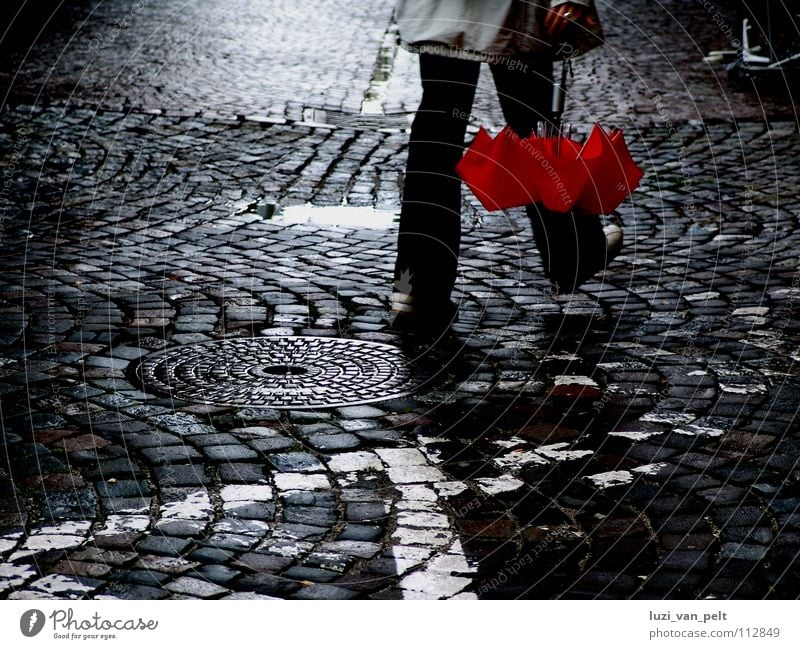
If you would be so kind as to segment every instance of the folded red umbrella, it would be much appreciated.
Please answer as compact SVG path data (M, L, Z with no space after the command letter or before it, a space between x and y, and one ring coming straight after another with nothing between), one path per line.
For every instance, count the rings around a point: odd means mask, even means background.
M630 156L621 131L607 132L597 123L586 142L582 144L562 136L520 138L508 126L494 139L482 128L455 169L488 211L492 211L538 203L555 212L573 211L589 214L609 214L638 186L643 173Z

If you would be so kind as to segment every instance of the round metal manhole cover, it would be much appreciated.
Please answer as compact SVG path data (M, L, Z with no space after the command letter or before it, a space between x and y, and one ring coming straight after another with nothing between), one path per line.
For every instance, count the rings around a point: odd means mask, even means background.
M179 400L216 405L297 409L319 407L337 407L375 402L405 396L414 391L415 386L410 365L401 349L385 344L358 340L304 336L290 337L266 337L231 339L185 345L157 352L148 356L139 367L137 372L146 390L167 394Z

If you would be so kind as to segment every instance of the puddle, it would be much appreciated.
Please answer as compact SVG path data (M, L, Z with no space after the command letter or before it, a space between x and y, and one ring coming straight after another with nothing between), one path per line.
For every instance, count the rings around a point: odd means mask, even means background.
M588 476L587 479L593 483L595 487L600 489L618 486L628 484L634 480L634 476L631 472L624 470L600 473Z
M399 220L399 216L396 212L385 210L378 210L372 207L359 207L343 205L322 207L309 204L285 207L271 216L267 216L266 220L290 224L302 224L309 223L332 226L338 226L354 228L391 229Z
M397 26L393 24L386 33L380 49L368 90L365 94L361 109L361 114L378 115L383 114L383 104L388 93L388 88L397 49Z

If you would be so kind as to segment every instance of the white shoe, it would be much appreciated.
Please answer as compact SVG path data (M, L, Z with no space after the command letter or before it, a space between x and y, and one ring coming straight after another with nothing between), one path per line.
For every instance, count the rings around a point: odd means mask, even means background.
M415 300L413 296L404 293L394 292L391 297L391 311L396 314L403 313L409 314L415 312L414 304Z
M603 231L606 237L606 263L608 263L618 255L623 245L623 230L618 225L611 224L604 227Z

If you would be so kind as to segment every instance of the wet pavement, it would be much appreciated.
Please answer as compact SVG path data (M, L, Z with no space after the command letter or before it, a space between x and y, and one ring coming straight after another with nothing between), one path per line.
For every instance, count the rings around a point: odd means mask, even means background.
M435 353L409 349L391 330L388 306L397 226L384 217L367 226L280 216L287 205L397 209L407 137L404 127L416 96L413 60L391 47L391 3L316 2L312 13L292 3L270 3L269 11L221 4L103 3L77 32L88 11L78 2L68 9L75 22L56 28L23 63L20 49L5 70L22 69L0 114L4 177L0 317L3 459L0 468L0 596L6 599L318 598L797 598L800 517L798 324L798 139L791 104L731 91L699 59L704 47L725 42L717 20L704 26L700 9L662 2L675 16L630 0L606 12L609 48L576 66L575 119L585 131L596 115L628 127L632 153L646 171L642 185L613 218L625 227L626 247L609 270L571 296L551 293L523 211L486 215L465 191L464 240L457 291L456 344ZM308 358L264 356L263 345L291 335L350 341L321 358L369 364L376 344L403 348L406 359L376 354L376 377L409 367L426 380L412 393L371 394L356 405L258 404L258 393L235 405L173 393L142 381L141 361L164 358L159 381L186 377L203 396L200 366L232 371L244 382L290 376L304 395L317 370ZM475 122L497 124L501 119L482 85ZM697 32L698 46L672 29L677 23ZM361 113L364 98L392 114ZM327 381L333 394L363 390Z

